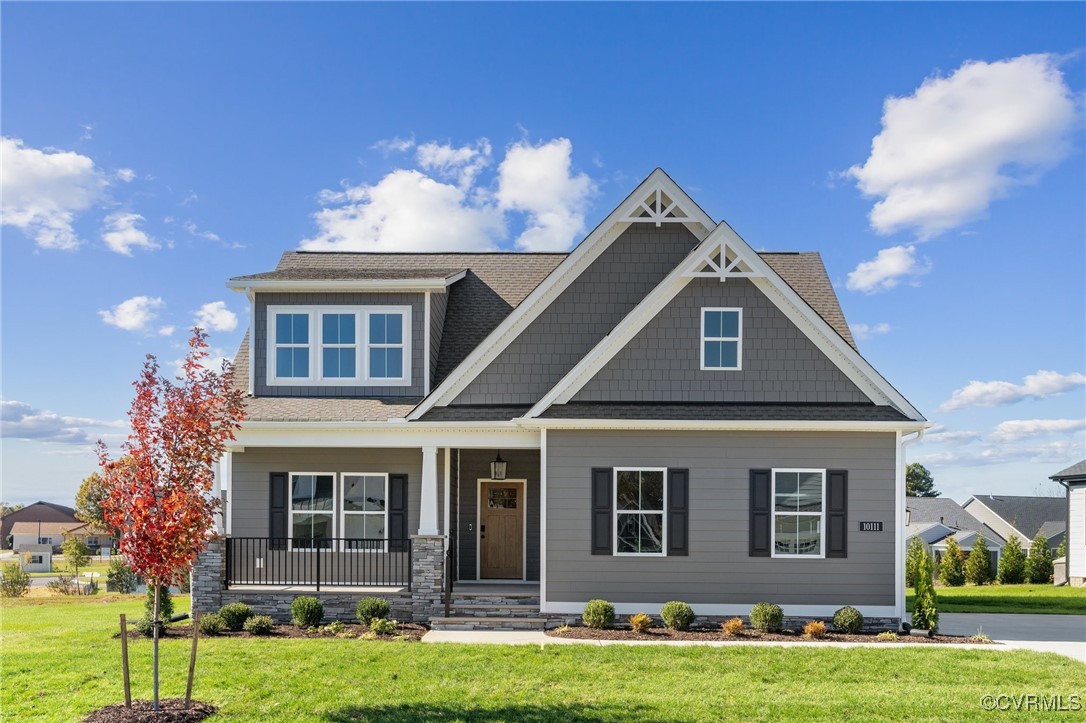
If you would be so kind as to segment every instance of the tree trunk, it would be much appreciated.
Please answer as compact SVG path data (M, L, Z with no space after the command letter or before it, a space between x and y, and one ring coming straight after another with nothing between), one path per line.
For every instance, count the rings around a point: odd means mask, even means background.
M159 709L159 609L161 588L157 581L151 581L155 586L153 622L153 709L156 713Z

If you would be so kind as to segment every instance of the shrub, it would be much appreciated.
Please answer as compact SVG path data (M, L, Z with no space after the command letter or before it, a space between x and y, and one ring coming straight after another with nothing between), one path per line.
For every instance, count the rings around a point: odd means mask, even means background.
M1025 557L1018 537L1012 534L1003 547L998 566L997 580L1002 584L1014 584L1023 583L1025 576Z
M70 574L58 574L56 579L47 583L47 588L54 593L65 595L78 595L80 592L78 584L74 575Z
M554 628L552 632L559 635L571 632L572 629L570 625L564 624L555 628Z
M614 606L607 601L595 599L588 602L585 607L582 617L583 622L587 627L600 629L613 627L615 616Z
M145 617L134 622L133 626L136 631L146 637L153 637L155 625L152 621L150 617ZM157 625L160 637L165 634L166 626L160 622Z
M11 563L4 566L0 579L0 597L20 597L26 595L30 587L31 581L30 575L22 570L18 563Z
M65 539L61 548L68 566L75 576L78 576L79 570L85 567L89 564L89 550L85 543L79 538L72 536Z
M652 627L652 617L644 613L637 613L629 617L628 620L632 630L636 633L645 633Z
M864 622L864 618L861 612L855 608L850 606L846 606L839 609L834 613L833 620L833 626L835 630L848 634L853 634L858 632L863 628Z
M169 591L168 586L160 586L159 619L163 624L168 623L173 614L173 601ZM151 620L154 616L154 586L148 584L145 602L145 615L146 619Z
M251 606L242 602L236 602L222 606L217 614L221 619L224 626L231 631L241 631L246 621L254 615Z
M370 631L380 634L391 634L395 632L397 627L397 621L384 618L372 618L369 624Z
M322 602L317 598L310 596L297 596L291 604L292 620L295 626L301 628L308 628L318 626L324 617L324 608Z
M916 583L916 573L919 561L921 557L927 554L922 541L918 536L914 536L910 541L907 549L905 566L906 586L911 587L915 587Z
M822 621L810 621L803 627L803 636L809 639L821 639L825 638L827 631L826 624Z
M722 631L729 636L738 636L743 633L745 626L743 620L737 616L722 623Z
M389 617L391 610L390 605L387 600L381 598L365 597L360 600L356 608L356 616L360 623L367 626L373 618L385 618Z
M129 594L135 591L138 584L138 578L128 565L121 559L112 559L107 572L106 583L107 591L112 591L124 594Z
M917 583L915 591L914 611L912 617L912 624L916 629L936 631L938 626L938 614L936 596L932 579L932 561L930 556L926 555L920 560L917 573Z
M271 633L274 629L275 624L272 618L266 615L255 615L246 619L243 625L245 631L255 635L266 635Z
M1046 538L1039 532L1032 541L1025 564L1024 576L1027 581L1034 584L1046 584L1050 582L1053 576L1053 560L1051 551Z
M757 603L752 609L750 615L751 626L757 630L763 632L775 632L781 629L783 622L783 609L778 605L770 603Z
M978 536L975 540L965 563L965 577L967 582L976 585L983 585L992 581L992 573L988 549L984 537Z
M201 616L199 620L199 627L200 633L206 636L216 636L222 633L224 630L229 629L220 613L212 613Z
M666 626L671 629L676 630L687 630L693 622L695 617L694 613L690 605L684 602L678 601L668 601L663 607L661 611L661 616Z
M940 565L939 576L940 581L943 585L953 587L962 586L965 582L964 557L961 549L957 541L952 536L948 542L946 551L943 555Z
M895 641L899 640L899 636L896 632L892 631L884 631L879 633L875 636L877 641Z
M347 629L346 625L340 621L336 620L325 626L321 633L326 632L332 635L338 636L343 634Z

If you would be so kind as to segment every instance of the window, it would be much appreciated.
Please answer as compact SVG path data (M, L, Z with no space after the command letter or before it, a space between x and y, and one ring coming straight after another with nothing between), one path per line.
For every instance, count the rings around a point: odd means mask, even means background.
M702 308L701 370L738 370L742 368L742 310L738 308Z
M315 473L291 473L290 478L290 534L292 547L298 549L329 548L334 534L334 475Z
M665 480L666 469L615 468L614 472L615 516L615 555L665 555L664 542L666 538L666 517L664 513L666 501Z
M322 377L329 379L352 379L356 377L356 315L352 313L321 313L322 339L321 353L322 357Z
M342 474L342 537L346 538L344 543L345 549L370 550L384 550L387 536L387 492L388 474Z
M772 548L774 557L825 557L823 527L825 484L825 470L789 469L773 470L773 543Z
M275 321L275 377L287 379L305 379L310 376L309 361L309 315L305 313L275 313L274 317Z
M404 377L404 352L403 329L404 315L400 313L371 313L368 316L368 377L372 379L400 379Z
M30 564L38 565L43 563L43 555L37 554L39 555L33 555L33 553L30 557Z
M52 545L52 537L39 537L38 544L48 545Z

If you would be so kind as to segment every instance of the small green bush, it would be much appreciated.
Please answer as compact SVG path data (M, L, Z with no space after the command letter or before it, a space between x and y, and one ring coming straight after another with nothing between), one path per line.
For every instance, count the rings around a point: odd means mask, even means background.
M249 605L242 602L236 602L222 606L219 611L218 614L226 628L231 631L241 631L246 621L253 616L253 609Z
M928 553L927 552L922 541L917 535L911 538L907 549L905 566L906 586L911 587L915 587L916 581L916 573L920 557Z
M106 590L124 594L129 594L135 591L138 584L138 578L128 565L121 559L112 559L107 572L106 583Z
M146 637L153 637L155 626L150 617L146 617L138 620L133 623L133 627L137 632ZM166 626L160 622L157 625L160 637L165 634Z
M342 622L338 620L335 620L322 629L322 633L326 632L332 635L338 636L347 631L346 625Z
M584 625L591 628L601 629L613 627L615 616L614 606L610 603L603 600L595 599L588 602L585 606L582 618Z
M384 618L374 618L370 620L369 627L371 631L380 634L391 634L395 632L397 627L397 621Z
M987 544L984 537L978 536L975 540L965 563L965 576L967 582L976 585L984 585L990 583L993 577Z
M20 597L26 595L30 587L31 581L30 575L22 570L18 563L11 563L4 566L0 580L0 597Z
M936 596L932 578L933 567L930 555L924 555L919 562L915 592L914 611L912 617L912 627L922 630L929 630L933 632L937 630L939 617Z
M266 615L255 615L246 619L243 625L245 631L255 635L265 635L269 634L274 630L275 624L272 618Z
M291 606L292 620L295 626L301 628L308 628L318 626L324 617L324 610L323 603L317 598L310 596L299 596L294 599Z
M835 630L849 634L853 634L858 632L863 628L864 622L864 617L860 611L850 606L846 606L839 609L834 613L833 620L833 626Z
M356 608L356 616L360 623L367 626L371 620L375 618L388 618L391 612L390 605L387 600L381 598L365 597L360 600Z
M162 623L167 623L173 615L174 608L172 598L169 592L168 586L160 586L159 619ZM154 586L148 584L145 602L145 617L149 620L154 617Z
M222 633L224 630L229 629L220 613L212 613L201 616L199 620L199 627L200 633L206 636L216 636Z
M1046 584L1052 581L1053 573L1053 558L1047 539L1039 532L1035 537L1030 546L1024 569L1024 576L1026 581L1033 584Z
M1026 563L1026 558L1019 539L1016 535L1012 534L1004 545L999 559L997 577L1000 584L1018 584L1025 581Z
M688 629L695 619L694 613L690 605L684 602L678 601L669 601L661 608L661 616L666 626L671 629L680 631Z
M955 587L965 585L965 559L959 544L954 538L949 538L946 551L943 555L940 563L939 576L940 581L944 586Z
M751 626L755 629L762 632L775 632L780 630L783 624L783 609L778 605L770 603L757 603L752 609L750 615Z
M892 631L884 631L876 634L876 640L881 641L895 641L899 640L899 636L896 632Z

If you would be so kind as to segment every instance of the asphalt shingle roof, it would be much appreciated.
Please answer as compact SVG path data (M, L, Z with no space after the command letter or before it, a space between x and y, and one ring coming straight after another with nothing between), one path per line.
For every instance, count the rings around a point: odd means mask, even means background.
M892 407L869 404L730 404L704 403L569 403L562 405L553 405L541 415L545 418L561 419L672 420L712 421L771 420L870 421L903 421L909 419Z
M1057 480L1061 480L1075 478L1081 478L1086 479L1086 460L1083 460L1051 476L1050 479Z
M907 537L914 533L910 531L914 528L924 528L935 523L941 523L948 527L960 530L981 532L994 541L1001 541L1003 538L964 509L951 498L941 497L928 498L922 497L907 497L906 506L909 511L909 524L906 530Z
M1052 521L1063 522L1066 517L1066 501L1064 497L1013 496L1002 495L974 495L973 497L1001 518L1021 532L1026 538L1022 544L1028 544L1046 522Z
M760 257L787 283L836 331L856 350L856 344L832 286L819 253L815 252L759 252Z

